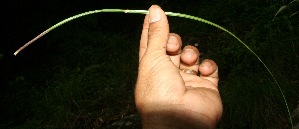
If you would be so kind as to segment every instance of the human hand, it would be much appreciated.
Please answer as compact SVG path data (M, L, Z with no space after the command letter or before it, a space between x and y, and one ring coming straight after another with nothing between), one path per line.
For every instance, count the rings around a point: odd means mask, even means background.
M149 10L150 13L145 17L140 43L139 58L139 66L138 77L135 90L135 100L137 108L141 116L143 128L189 128L215 128L222 114L222 105L220 95L218 89L218 68L215 62L211 60L204 60L199 65L199 51L194 46L187 46L181 51L182 42L180 36L173 33L169 33L169 27L167 18L161 7L153 5ZM200 76L195 75L192 73L197 73L199 70ZM191 70L193 72L187 72Z

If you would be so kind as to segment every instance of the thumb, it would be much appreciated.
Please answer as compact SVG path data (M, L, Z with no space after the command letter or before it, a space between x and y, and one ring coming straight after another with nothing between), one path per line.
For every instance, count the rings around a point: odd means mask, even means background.
M168 40L169 34L169 26L167 18L165 13L159 6L155 5L154 5L150 7L149 12L149 20L150 26L149 24L148 41L148 47L147 51L151 53L161 54L165 54L166 56L166 45Z

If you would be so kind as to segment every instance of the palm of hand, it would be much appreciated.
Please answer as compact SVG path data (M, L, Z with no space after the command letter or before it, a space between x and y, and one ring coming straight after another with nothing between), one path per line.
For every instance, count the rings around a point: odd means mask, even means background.
M169 57L158 56L160 57L156 57L157 62L150 62L157 64L150 67L143 67L148 69L147 70L143 69L141 70L146 71L146 75L140 75L138 79L136 90L136 98L140 98L140 100L136 99L136 104L140 106L141 112L146 114L151 113L158 115L164 114L166 118L171 117L174 119L185 119L187 123L195 123L198 121L202 121L210 127L214 126L219 120L221 116L222 112L222 108L221 99L218 90L217 85L218 79L215 83L213 80L203 76L201 77L189 74L179 71L179 68L171 61ZM142 67L143 61L146 65L149 62L146 60L141 60L140 64ZM146 53L144 59L148 59ZM163 121L164 124L168 122ZM169 122L170 125L174 123ZM168 120L171 121L176 121L174 120Z

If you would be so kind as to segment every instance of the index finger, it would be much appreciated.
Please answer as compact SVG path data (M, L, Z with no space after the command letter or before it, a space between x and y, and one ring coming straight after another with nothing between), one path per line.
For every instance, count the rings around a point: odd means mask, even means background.
M145 17L144 21L143 26L141 37L139 49L139 61L140 61L144 54L147 48L148 35L149 23L148 18L149 20L149 16L148 13Z

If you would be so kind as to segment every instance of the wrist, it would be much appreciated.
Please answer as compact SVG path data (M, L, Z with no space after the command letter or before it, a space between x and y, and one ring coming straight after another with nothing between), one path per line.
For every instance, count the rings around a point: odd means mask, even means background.
M216 128L216 122L211 121L207 116L197 113L191 111L181 110L164 110L162 111L154 111L141 114L142 122L142 128L145 129L200 129L211 129Z

